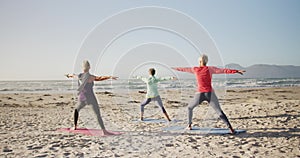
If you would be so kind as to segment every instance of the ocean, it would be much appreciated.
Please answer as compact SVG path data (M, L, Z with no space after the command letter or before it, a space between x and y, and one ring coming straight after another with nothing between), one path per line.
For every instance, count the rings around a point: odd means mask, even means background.
M0 81L0 93L72 93L76 91L77 85L77 80L51 80L49 81ZM249 88L272 87L293 87L300 86L300 78L279 78L257 79L243 79L232 78L227 79L221 78L223 79L213 78L213 85L214 89L225 88ZM128 80L121 79L112 81L108 80L99 82L95 82L94 90L95 92L102 91L117 91L140 90L146 90L146 85L142 81L134 79ZM167 81L159 83L159 88L170 89L196 89L197 85L195 79L183 79L175 81Z

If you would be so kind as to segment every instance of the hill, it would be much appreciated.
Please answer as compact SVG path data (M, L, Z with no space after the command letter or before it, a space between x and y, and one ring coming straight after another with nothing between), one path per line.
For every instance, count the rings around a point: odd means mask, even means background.
M300 66L286 65L276 65L258 64L247 67L243 67L238 64L236 64L232 63L225 66L226 68L242 70L246 70L246 72L243 76L235 74L236 75L229 75L226 77L233 78L300 78Z

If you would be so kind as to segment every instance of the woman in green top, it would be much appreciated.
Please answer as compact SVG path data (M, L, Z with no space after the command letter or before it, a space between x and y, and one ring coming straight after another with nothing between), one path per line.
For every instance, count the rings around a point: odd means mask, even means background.
M175 77L169 77L157 78L153 75L155 75L155 70L154 68L150 68L149 71L149 78L146 78L138 76L137 79L141 79L143 81L147 84L147 89L146 98L141 104L141 119L143 122L144 107L152 101L156 101L162 110L168 121L172 121L171 120L168 115L163 105L162 101L158 92L157 83L161 81L172 80L177 80L177 78Z

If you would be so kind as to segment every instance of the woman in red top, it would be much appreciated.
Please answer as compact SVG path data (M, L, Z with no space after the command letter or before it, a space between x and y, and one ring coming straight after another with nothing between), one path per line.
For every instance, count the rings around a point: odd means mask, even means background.
M192 130L192 125L191 127L192 121L193 109L204 101L208 101L208 102L213 108L217 113L221 119L225 122L229 129L230 129L231 133L235 133L235 132L230 123L227 117L224 113L220 107L220 105L217 97L214 92L211 84L212 78L212 74L229 74L238 73L242 75L245 71L243 70L223 69L211 66L206 66L208 59L207 55L203 55L199 58L199 62L200 66L199 67L187 68L172 68L178 71L180 71L192 73L196 75L196 77L198 85L198 93L196 93L193 101L189 104L188 109L188 129Z

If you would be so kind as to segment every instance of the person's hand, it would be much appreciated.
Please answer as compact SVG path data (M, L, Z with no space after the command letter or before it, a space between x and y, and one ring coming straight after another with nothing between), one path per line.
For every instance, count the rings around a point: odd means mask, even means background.
M178 78L174 77L172 77L172 80L178 80Z
M243 70L238 70L238 72L237 73L241 75L244 75L242 74L247 71Z
M69 78L69 74L65 74L64 77L65 75L68 79Z
M116 80L117 80L118 77L110 76L111 79Z

